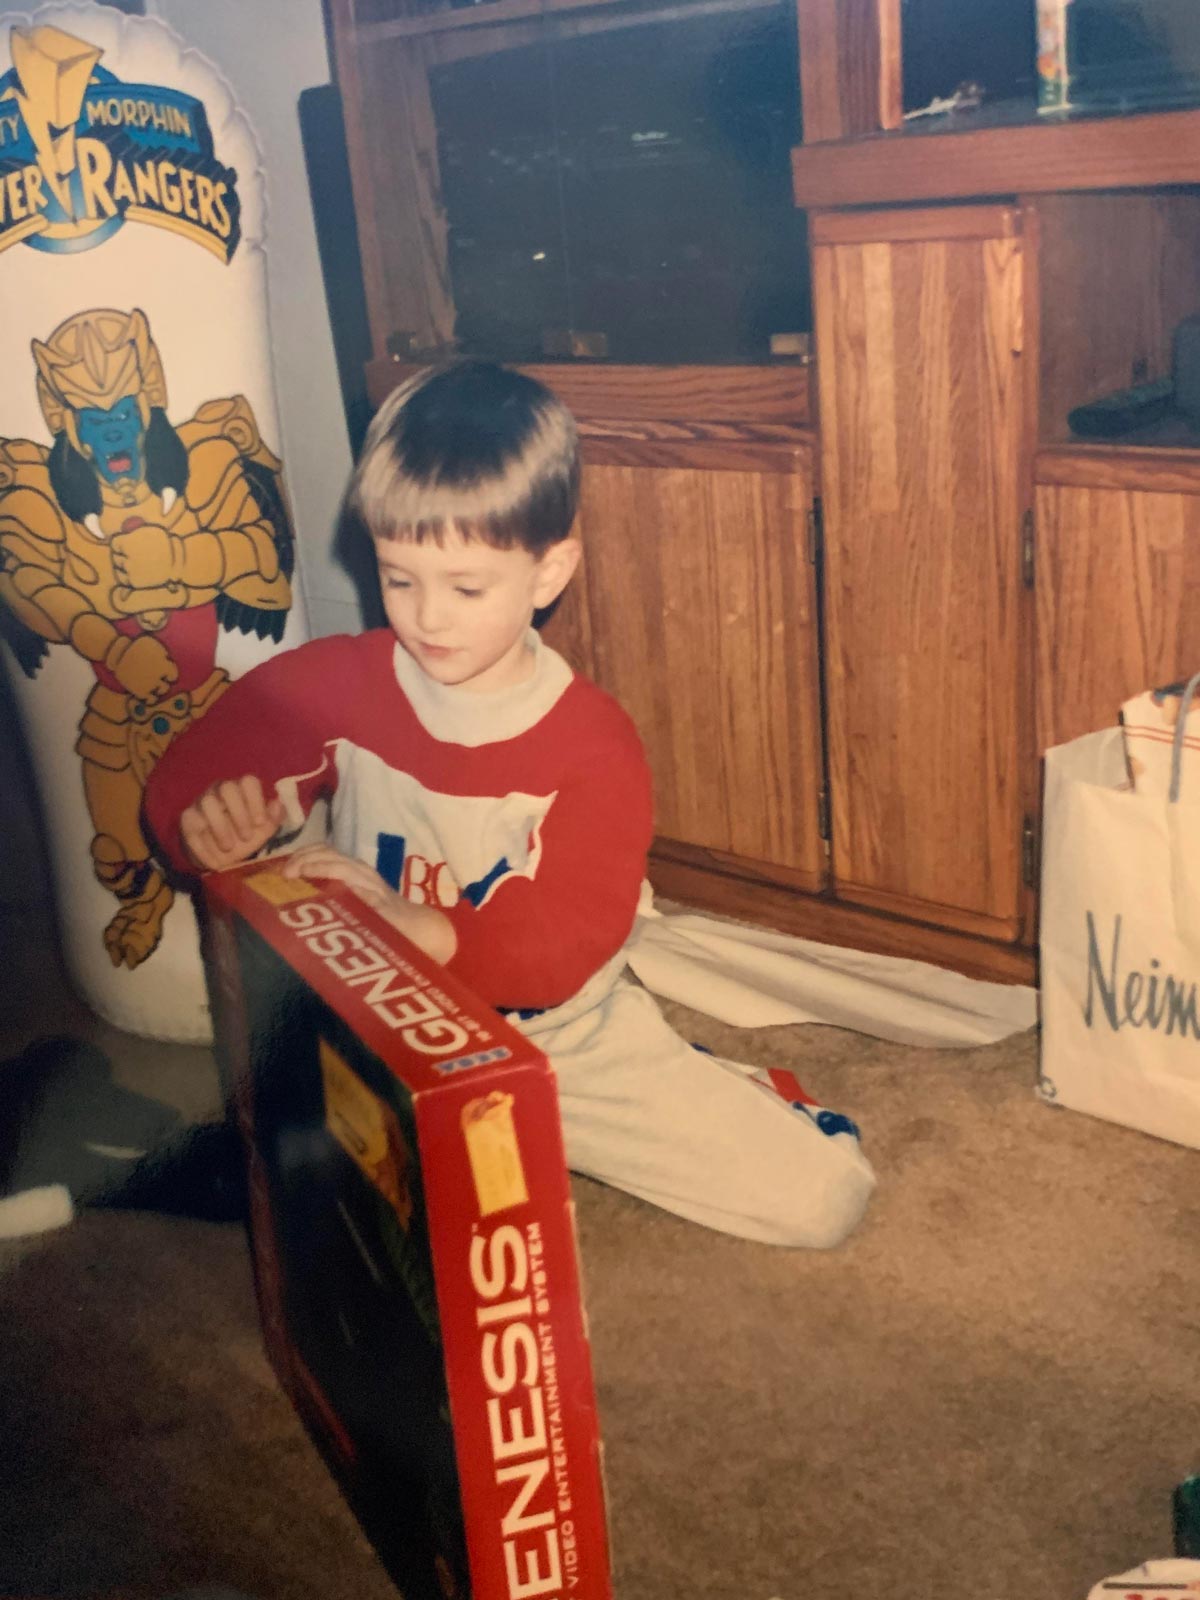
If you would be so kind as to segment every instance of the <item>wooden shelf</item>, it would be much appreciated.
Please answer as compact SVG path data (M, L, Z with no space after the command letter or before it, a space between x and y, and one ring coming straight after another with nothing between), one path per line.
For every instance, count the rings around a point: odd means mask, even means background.
M943 130L911 127L867 137L802 145L792 151L794 196L797 206L813 209L1007 195L1200 183L1200 108L1148 114L1024 122L1015 125L979 126L963 115Z
M552 388L579 418L616 418L628 423L644 419L702 423L783 425L787 432L755 433L754 438L792 440L800 430L812 427L811 367L797 363L772 366L656 366L563 362L518 365L519 369ZM366 367L368 394L377 407L396 386L418 368L384 356L370 361Z
M1152 492L1200 494L1200 448L1185 449L1112 443L1088 444L1082 442L1044 447L1035 454L1034 479L1039 484L1067 487L1128 489Z
M1042 447L1073 450L1115 452L1135 455L1149 451L1158 454L1181 453L1200 462L1200 426L1193 425L1183 413L1172 409L1148 424L1108 438L1077 435L1064 425L1060 430L1047 429L1044 422L1040 441Z

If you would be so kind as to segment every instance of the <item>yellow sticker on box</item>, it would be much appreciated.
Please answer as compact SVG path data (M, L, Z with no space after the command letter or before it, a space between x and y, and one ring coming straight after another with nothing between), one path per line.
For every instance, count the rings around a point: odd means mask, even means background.
M277 869L267 868L248 877L245 881L250 888L274 905L284 905L318 895L320 891L315 885L301 878L287 878Z
M461 1111L461 1123L481 1215L485 1216L526 1203L529 1198L513 1116L514 1095L494 1090L490 1095L469 1101Z
M406 1229L412 1216L413 1203L409 1186L407 1148L394 1113L360 1078L337 1051L325 1039L319 1039L319 1055L325 1101L325 1121L330 1132L371 1183L393 1207Z

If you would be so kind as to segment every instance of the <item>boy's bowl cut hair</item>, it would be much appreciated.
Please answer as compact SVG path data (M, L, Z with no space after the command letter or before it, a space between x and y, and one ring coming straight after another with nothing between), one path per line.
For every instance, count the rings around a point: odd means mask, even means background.
M461 361L411 377L389 396L373 420L350 489L350 502L375 538L441 541L448 526L500 549L521 546L536 556L568 536L575 518L579 483L578 439L571 413L543 384L510 369L480 361Z

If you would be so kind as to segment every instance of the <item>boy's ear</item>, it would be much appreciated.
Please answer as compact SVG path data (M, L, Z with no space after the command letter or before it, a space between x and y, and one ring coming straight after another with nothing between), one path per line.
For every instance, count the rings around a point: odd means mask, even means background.
M534 595L535 609L540 610L549 605L560 595L575 572L582 555L582 545L577 537L569 537L549 547L539 560L536 574Z

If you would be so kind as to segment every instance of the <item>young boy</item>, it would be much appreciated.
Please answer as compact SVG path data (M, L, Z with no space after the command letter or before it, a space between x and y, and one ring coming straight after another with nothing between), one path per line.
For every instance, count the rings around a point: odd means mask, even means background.
M634 925L652 830L650 779L636 730L616 703L541 642L530 621L561 594L581 558L573 529L579 477L577 442L571 415L541 384L503 368L471 361L417 377L392 394L374 421L349 496L374 540L389 629L308 643L248 673L160 759L147 790L147 819L165 852L181 870L226 868L299 831L318 797L330 800L330 841L296 850L285 871L345 882L406 936L525 1030L555 1064L569 1165L709 1227L768 1242L824 1247L839 1243L859 1220L875 1181L849 1122L805 1108L793 1084L776 1093L767 1075L695 1051L669 1028L649 994L622 978L623 948Z

